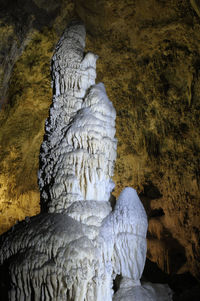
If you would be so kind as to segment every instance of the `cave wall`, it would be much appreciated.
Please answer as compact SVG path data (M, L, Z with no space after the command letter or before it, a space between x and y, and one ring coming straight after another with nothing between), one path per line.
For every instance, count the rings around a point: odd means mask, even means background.
M2 42L0 47L1 73L0 89L1 91L0 142L0 229L3 233L18 220L22 220L25 216L34 215L39 212L39 193L37 183L38 155L44 132L44 123L47 116L52 97L50 71L50 60L56 43L70 19L78 16L85 22L87 31L87 48L98 54L101 59L97 64L97 81L103 81L109 97L113 102L117 112L117 121L118 155L116 164L114 180L116 184L115 197L126 186L132 186L139 192L149 217L148 244L148 258L156 262L165 272L176 273L191 272L194 276L199 277L200 202L199 197L200 173L199 158L200 124L199 119L200 97L199 69L200 63L200 25L198 1L130 0L123 1L105 0L94 1L90 0L61 1L49 1L47 7L44 0L19 0L13 5L12 0L1 10L0 35Z

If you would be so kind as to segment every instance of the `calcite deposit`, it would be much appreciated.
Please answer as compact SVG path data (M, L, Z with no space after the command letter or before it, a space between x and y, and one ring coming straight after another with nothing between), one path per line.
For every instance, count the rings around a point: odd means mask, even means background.
M190 289L196 283L195 279L188 281L188 277L200 280L200 200L199 196L200 178L199 160L200 122L199 116L200 102L200 80L199 71L200 35L199 0L172 0L168 1L152 0L101 0L97 1L87 0L27 0L13 1L1 1L0 20L0 96L1 100L0 123L0 233L5 232L18 221L22 220L27 216L32 216L40 212L40 196L37 182L38 160L44 133L44 122L48 116L49 108L52 98L51 79L49 70L50 62L55 46L67 23L74 16L78 16L84 21L87 31L86 51L90 50L98 54L100 58L97 62L97 81L101 81L105 84L107 93L117 111L116 134L118 141L117 157L114 176L115 186L114 194L117 198L125 185L135 187L145 207L149 221L147 258L158 265L161 270L168 274L171 282L177 279L175 286L179 295L179 280L181 279L183 290Z
M46 204L48 208L49 212L59 212L66 211L72 202L87 200L108 201L110 194L114 187L111 178L113 176L114 164L116 156L115 121L116 114L112 104L107 97L103 84L94 85L96 76L96 62L97 56L91 53L87 53L84 57L85 35L85 31L84 27L80 26L79 32L75 26L75 30L72 26L70 32L66 31L58 44L52 60L53 87L54 91L53 103L50 112L50 116L46 123L46 134L41 148L40 157L39 185L41 190L42 206Z
M40 186L42 213L32 218L27 218L2 236L0 248L1 289L4 300L17 301L37 301L41 300L64 301L89 301L134 300L171 300L171 291L168 286L147 284L141 285L140 280L144 267L146 256L146 248L147 216L138 196L133 188L128 187L123 190L115 204L113 211L109 202L114 185L112 179L116 157L115 119L116 115L114 107L108 98L103 83L95 84L97 56L91 53L84 54L85 38L85 29L82 23L75 21L69 25L58 43L52 61L52 83L54 94L48 120L46 121L45 134L40 153L39 188ZM119 289L114 295L113 282L117 275L121 275L122 279Z

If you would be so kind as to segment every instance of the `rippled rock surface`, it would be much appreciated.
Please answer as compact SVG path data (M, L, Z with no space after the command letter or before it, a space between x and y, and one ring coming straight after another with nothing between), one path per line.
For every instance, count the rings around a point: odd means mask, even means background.
M42 213L32 218L28 218L14 227L1 237L0 259L1 265L1 285L4 299L12 301L53 300L96 301L127 300L133 297L140 301L145 293L152 300L171 300L171 290L166 286L158 285L153 288L151 284L141 285L140 280L144 267L146 256L146 245L147 217L142 204L135 190L129 187L124 189L117 200L113 212L109 201L114 185L112 179L116 154L115 121L116 115L114 107L108 98L103 83L95 84L97 56L91 53L84 54L85 38L85 29L82 23L73 21L68 27L61 38L56 48L52 61L52 82L54 94L49 116L46 122L44 141L41 147L40 158L40 167L38 176L41 195ZM122 275L122 280L118 292L113 297L113 282L117 275Z

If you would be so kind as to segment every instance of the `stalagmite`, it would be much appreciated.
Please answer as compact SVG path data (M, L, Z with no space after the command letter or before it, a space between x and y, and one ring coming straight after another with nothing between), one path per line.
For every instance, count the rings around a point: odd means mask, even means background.
M52 85L54 93L53 100L48 119L45 126L45 134L40 153L40 166L38 177L41 196L41 214L31 218L27 218L1 237L0 254L1 271L6 271L6 277L2 277L2 283L3 299L13 301L31 301L35 300L68 301L155 300L171 300L171 292L168 287L145 284L141 286L140 281L146 259L146 243L147 221L146 214L135 190L131 188L125 188L119 197L113 211L109 201L114 185L112 179L116 157L117 141L115 137L115 121L116 115L114 107L108 98L103 83L95 84L97 56L90 52L84 55L85 37L85 27L79 22L72 22L66 30L58 43L52 61ZM123 277L118 291L114 295L113 286L113 281L118 273ZM143 297L148 296L149 300Z

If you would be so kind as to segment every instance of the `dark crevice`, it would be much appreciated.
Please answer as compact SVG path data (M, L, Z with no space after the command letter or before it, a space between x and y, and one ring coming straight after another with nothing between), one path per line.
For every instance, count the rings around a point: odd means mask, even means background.
M165 214L162 208L160 208L152 210L149 214L149 218L156 217L160 217L165 215Z
M162 195L159 190L153 183L149 181L146 185L143 186L143 191L142 196L144 196L152 200L153 199L158 199L162 197Z

